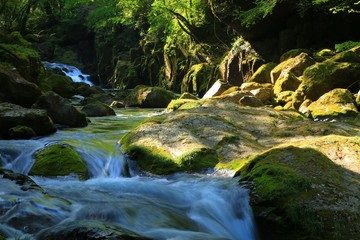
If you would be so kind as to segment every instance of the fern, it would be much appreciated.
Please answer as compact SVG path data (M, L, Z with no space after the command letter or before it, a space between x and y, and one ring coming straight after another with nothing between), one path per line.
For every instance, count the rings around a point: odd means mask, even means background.
M257 0L255 1L255 5L254 7L250 9L245 11L237 9L234 12L233 17L238 20L246 27L250 27L256 23L260 20L264 18L268 15L271 14L274 8L279 1L277 0Z

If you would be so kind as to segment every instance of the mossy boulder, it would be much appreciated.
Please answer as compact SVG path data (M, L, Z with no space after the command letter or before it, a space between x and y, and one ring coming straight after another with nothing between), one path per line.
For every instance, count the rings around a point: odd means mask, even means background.
M263 104L273 104L274 102L274 94L273 89L267 88L258 88L260 89L255 89L250 91L254 96L256 98L262 101Z
M319 51L318 51L313 54L314 59L318 62L321 62L326 60L334 56L335 54L335 52L333 50L329 49L323 49Z
M49 91L41 96L39 99L32 107L33 108L45 109L53 121L55 123L72 127L84 127L88 125L87 120L85 114L73 106L71 104L67 99L65 99L56 93Z
M265 239L277 239L281 236L286 236L286 239L356 239L359 229L360 217L359 212L360 208L359 189L359 152L360 141L359 137L327 136L320 138L300 141L296 143L283 145L276 147L250 158L248 163L237 173L241 175L241 182L250 188L251 202L255 217L262 235Z
M212 98L204 100L177 100L177 107L173 107L173 111L156 118L152 118L137 127L121 139L122 148L130 158L138 161L141 169L155 173L162 174L172 173L178 171L190 171L194 169L184 168L181 164L181 158L195 149L206 149L206 151L195 154L211 153L214 159L207 161L208 157L203 157L205 164L197 163L193 166L214 167L225 164L235 159L247 159L252 155L279 144L296 140L304 137L343 132L342 128L338 129L327 122L314 122L309 120L301 114L295 111L278 111L271 108L262 107L256 108L243 107L220 98ZM199 156L196 161L202 161ZM360 132L355 130L354 135Z
M181 110L195 108L200 106L205 102L202 100L184 99L175 99L177 100L172 100L169 104L166 109L168 111Z
M194 95L190 93L186 92L184 92L184 94L183 92L179 98L180 99L187 99L198 100L198 98Z
M278 65L275 63L266 63L268 64L264 64L257 69L253 75L249 78L248 82L267 83L271 83L271 79L270 75L271 71L272 70Z
M312 52L310 50L306 49L292 49L284 53L280 56L280 62L283 62L291 58L292 58L296 57L302 53L305 53L309 55L310 57L312 54Z
M141 85L140 85L133 89L132 91L129 95L125 100L125 105L128 107L132 107L155 108L165 108L172 101L170 100L176 99L176 98L175 94L170 91L164 89L159 87L153 87Z
M30 107L40 96L42 94L40 88L35 84L24 79L22 76L15 72L7 69L7 68L0 64L0 86L1 84L0 93L0 101L13 103L25 107Z
M275 83L273 89L273 91L275 95L279 95L279 93L286 91L294 91L297 89L301 82L292 72L288 71L283 71Z
M305 69L314 64L315 64L315 60L312 57L305 53L301 53L301 54L295 57L286 60L286 61L282 62L274 68L271 72L271 81L274 85L283 71L288 71L292 73L297 77L298 77L302 75Z
M86 105L80 110L83 112L89 117L95 117L108 116L112 116L116 115L115 111L109 106L103 103L97 101Z
M322 96L316 101L312 103L308 106L309 111L310 111L313 118L316 119L335 118L344 117L348 116L349 117L358 115L359 113L356 106L351 92L346 89L341 89L337 88L327 93Z
M25 126L31 128L38 136L47 135L55 132L56 130L52 120L47 114L45 110L37 109L28 109L14 104L8 103L0 103L0 136L4 138L8 138L11 136L12 128L19 126Z
M205 63L202 63L191 66L189 70L184 77L181 84L181 92L188 92L197 94L201 96L203 96L208 88L209 84L212 80L212 76L211 74L214 67L214 66Z
M12 139L29 139L35 137L36 135L35 131L31 128L27 126L23 126L19 125L14 127L8 130L9 136Z
M42 91L45 92L53 91L54 92L65 98L69 98L74 95L75 95L76 92L74 86L73 87L73 82L69 77L49 72L43 72L39 77L39 79L38 84Z
M26 46L14 44L4 44L0 43L0 63L2 63L11 66L24 78L28 81L36 83L38 75L40 74L42 67L42 63L41 63L39 54L33 49Z
M357 85L360 78L360 63L342 62L335 62L328 60L321 63L318 63L310 67L305 70L303 76L302 81L298 89L304 99L309 99L315 101L321 96L326 93L336 88L354 88L357 92L358 88Z
M71 147L67 145L61 144L55 144L46 147L38 151L34 155L35 162L31 169L29 173L31 175L44 176L48 177L53 176L66 176L71 174L75 174L81 179L88 179L88 171L86 166L84 162L78 153Z
M294 91L283 91L279 93L278 94L276 98L277 103L281 104L282 105L288 104L287 103L292 101L294 95Z
M346 51L345 51L338 53L334 56L329 59L329 61L338 62L353 62L360 63L360 45L359 47L353 48Z

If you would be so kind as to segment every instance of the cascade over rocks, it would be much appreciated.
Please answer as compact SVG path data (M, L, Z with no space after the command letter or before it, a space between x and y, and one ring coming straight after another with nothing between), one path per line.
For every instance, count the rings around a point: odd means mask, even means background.
M278 239L284 236L294 239L311 236L318 238L336 239L334 236L342 235L349 239L356 237L359 230L360 190L358 185L360 170L358 161L360 128L356 118L345 122L314 122L295 111L278 111L271 108L261 107L257 108L245 107L230 102L220 96L212 98L197 100L182 99L174 101L168 107L176 111L154 117L143 123L126 135L121 140L122 147L129 158L136 161L142 170L157 174L167 174L180 171L197 171L209 168L238 170L242 177L241 183L250 189L252 205L261 236L265 239ZM339 221L339 228L332 228Z
M28 109L14 104L8 103L0 103L0 137L9 138L12 130L9 132L10 129L19 126L25 126L30 128L39 136L43 135L47 135L55 132L56 130L52 120L47 114L45 110L37 109Z

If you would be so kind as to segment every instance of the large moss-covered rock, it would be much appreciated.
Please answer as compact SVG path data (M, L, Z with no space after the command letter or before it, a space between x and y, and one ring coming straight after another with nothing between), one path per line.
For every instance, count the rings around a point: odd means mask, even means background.
M65 98L69 98L74 95L75 95L76 92L74 86L73 87L73 82L69 77L49 72L47 72L40 75L38 84L42 91L46 92L51 91L55 92L56 93Z
M30 175L47 176L66 176L71 174L75 174L81 179L88 179L88 171L86 166L79 154L71 147L67 145L59 144L55 144L46 147L35 153L34 156L35 162L31 169L29 173Z
M21 45L15 44L4 44L0 43L0 62L14 67L16 71L18 71L21 76L27 80L36 83L38 75L39 75L42 68L42 63L41 63L39 54L28 46Z
M188 171L197 170L199 166L206 168L205 166L218 168L223 165L227 165L232 160L239 159L240 162L252 155L281 143L291 142L304 137L335 133L343 133L343 129L337 127L327 122L312 122L296 111L279 111L269 108L261 107L256 109L242 106L224 100L219 97L205 100L180 100L173 104L173 108L178 110L151 119L142 124L122 138L121 143L124 150L130 158L137 161L141 169L159 174L172 173L178 171ZM203 150L195 154L204 157L195 158L192 167L185 167L182 163L185 156L195 149ZM209 152L213 157L209 159ZM343 122L342 127L347 126ZM360 131L355 131L354 135Z
M126 106L131 107L155 108L164 108L169 104L172 99L175 99L175 95L171 92L159 87L153 87L141 85L140 85L133 89L129 96L125 99L125 102Z
M7 69L7 68L0 64L0 101L13 103L19 105L26 107L30 107L41 95L41 91L37 85L26 80L21 76L17 73Z
M288 71L283 71L275 83L273 89L273 91L275 95L279 95L279 93L286 91L294 91L297 89L301 82L292 72Z
M87 120L85 114L77 109L73 106L72 106L70 102L54 92L50 91L41 96L39 99L32 107L35 108L45 109L50 117L55 123L72 127L82 127L87 126Z
M359 174L360 170L359 153L360 137L327 136L309 140L302 140L289 144L282 145L250 158L250 162L243 166L239 172L242 177L241 182L250 188L251 202L255 217L264 239L277 239L281 236L285 236L284 239L356 239L360 228Z
M321 63L318 63L310 67L305 70L303 75L302 82L297 90L300 92L304 99L309 99L314 101L324 94L336 88L348 88L350 87L358 89L356 85L360 78L360 63L342 62L335 62L328 60Z
M0 136L5 138L9 138L10 134L9 130L15 127L20 126L25 126L31 128L39 136L43 135L47 135L52 133L56 131L56 129L52 121L47 114L45 110L35 109L28 109L14 104L8 103L0 103Z
M296 76L298 77L302 75L305 69L314 64L315 64L314 58L313 60L308 54L304 53L301 53L301 54L293 58L291 58L283 62L282 62L274 68L271 72L271 82L274 84L276 82L283 71L288 71L292 73Z
M355 116L359 113L356 106L351 92L346 89L341 89L337 88L327 93L322 96L316 101L310 104L308 108L310 111L313 118L316 119L333 118L351 116Z

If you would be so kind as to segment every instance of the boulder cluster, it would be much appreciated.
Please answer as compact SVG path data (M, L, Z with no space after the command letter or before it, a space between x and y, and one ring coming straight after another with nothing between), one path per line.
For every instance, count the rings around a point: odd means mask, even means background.
M124 136L120 142L129 159L135 160L143 171L158 174L169 174L180 171L191 172L211 169L217 172L240 176L240 184L250 190L251 203L260 234L263 239L356 239L360 231L360 187L359 122L360 46L338 53L326 49L315 53L301 49L292 50L283 55L279 64L269 63L260 66L247 81L238 83L219 80L209 89L201 99L189 93L185 93L175 100L171 101L165 114L150 119Z

